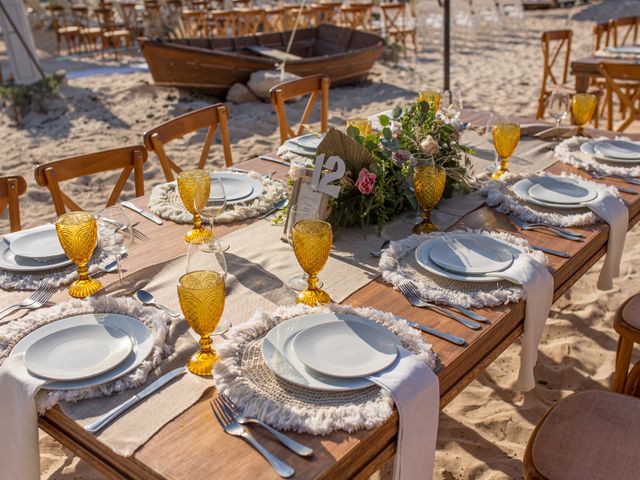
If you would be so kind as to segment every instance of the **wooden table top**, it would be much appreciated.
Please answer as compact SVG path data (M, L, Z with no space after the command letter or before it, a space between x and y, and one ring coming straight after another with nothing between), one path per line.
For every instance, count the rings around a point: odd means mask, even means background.
M241 440L225 434L214 420L208 403L213 386L200 401L166 425L130 458L117 456L55 407L40 418L41 427L73 451L111 478L166 478L277 479L277 475L260 455ZM411 307L401 294L379 280L374 280L347 298L343 303L355 306L371 306L432 327L436 327L466 339L469 346L462 348L425 334L425 340L431 343L439 357L440 407L444 407L500 354L523 333L524 302L478 310L490 319L491 324L476 332L433 312ZM273 452L296 469L295 479L318 479L367 478L394 454L398 415L394 413L384 424L374 429L352 433L338 432L322 437L303 434L292 434L293 438L311 446L316 452L312 458L304 459L293 454L259 429L252 429L258 439ZM573 229L586 235L586 242L579 243L533 231L518 233L534 244L570 252L571 259L548 256L554 280L556 301L569 288L605 253L608 230L607 224L599 223L592 226ZM188 227L167 221L161 226L142 220L138 227L150 237L150 241L141 242L132 249L125 265L131 272L186 253L182 237ZM464 227L516 231L504 215L484 206L462 218L453 228ZM276 172L275 178L286 179L287 167L256 159L241 163L240 167L266 173ZM640 195L622 194L622 198L629 203L630 227L640 219ZM552 173L569 172L591 178L585 172L557 162L548 169ZM465 114L465 119L482 126L485 113ZM242 223L217 227L217 233L222 235L240 227ZM640 191L640 187L613 180L605 183L622 186ZM139 206L147 207L148 195L134 200ZM101 278L105 284L116 281L117 274Z
M608 63L627 64L635 64L640 61L636 59L626 58L617 58L597 56L592 55L592 56L583 57L571 62L571 73L575 75L582 75L599 76L598 64L604 62Z

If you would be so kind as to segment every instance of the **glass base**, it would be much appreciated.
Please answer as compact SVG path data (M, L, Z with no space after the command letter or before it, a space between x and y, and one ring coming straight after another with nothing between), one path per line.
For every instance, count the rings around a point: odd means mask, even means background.
M184 235L184 240L189 243L194 244L199 244L203 243L211 238L211 234L210 231L202 227L197 228L195 227L190 230Z
M296 299L296 303L301 303L310 306L314 306L325 305L331 303L330 296L324 291L318 288L313 290L307 289L303 291L298 294Z
M308 288L308 276L305 272L303 274L293 277L289 280L288 285L291 289L297 292L300 292ZM321 280L317 279L317 287L322 288L324 284Z
M494 171L491 176L491 178L495 180L499 180L502 176L503 174L508 172L508 170L504 170L500 169L501 170Z
M418 234L426 234L434 232L439 230L437 226L430 222L426 220L422 222L415 225L414 225L413 229L413 233Z
M82 280L77 280L72 283L68 290L69 295L75 298L85 298L90 296L98 291L102 288L102 284L100 281L90 278Z
M198 351L189 361L187 365L188 370L192 373L201 376L211 376L214 364L219 359L216 353L212 351L210 352L206 352Z

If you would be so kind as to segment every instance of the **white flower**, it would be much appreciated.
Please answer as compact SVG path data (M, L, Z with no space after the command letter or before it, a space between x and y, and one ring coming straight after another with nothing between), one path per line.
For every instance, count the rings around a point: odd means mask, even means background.
M292 180L296 181L303 177L304 176L306 171L306 167L302 164L294 162L292 162L289 171L289 176Z
M436 155L439 151L439 147L434 138L429 134L420 144L420 151L426 155Z

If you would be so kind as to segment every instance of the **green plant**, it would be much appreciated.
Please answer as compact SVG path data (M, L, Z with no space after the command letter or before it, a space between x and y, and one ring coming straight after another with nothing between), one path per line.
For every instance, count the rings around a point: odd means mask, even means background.
M52 97L57 96L58 89L65 81L65 73L56 73L47 76L33 83L26 85L17 84L13 82L4 85L0 85L0 98L9 104L11 108L14 120L20 124L25 115L31 110L35 110L41 112L47 112L47 103Z

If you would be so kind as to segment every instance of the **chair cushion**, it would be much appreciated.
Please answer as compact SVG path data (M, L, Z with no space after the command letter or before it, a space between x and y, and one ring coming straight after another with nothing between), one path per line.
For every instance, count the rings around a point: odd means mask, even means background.
M623 309L622 314L622 318L624 322L633 327L640 329L640 294L630 299Z
M634 397L603 391L591 391L574 394L561 401L549 413L539 428L532 447L532 460L536 470L550 480L637 480L640 476L640 399Z

